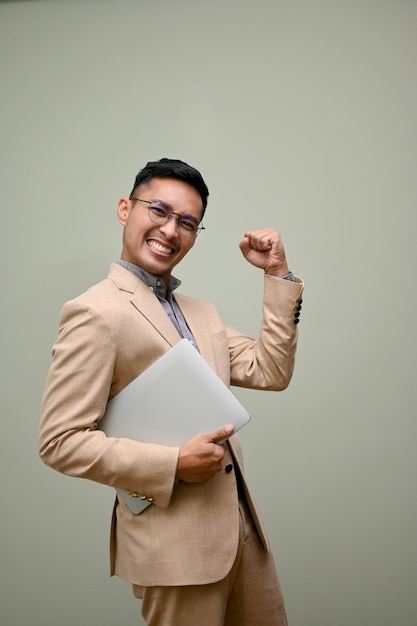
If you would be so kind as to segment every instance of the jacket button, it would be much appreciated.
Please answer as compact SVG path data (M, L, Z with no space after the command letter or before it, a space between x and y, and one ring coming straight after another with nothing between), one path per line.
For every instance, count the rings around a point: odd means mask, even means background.
M232 464L228 464L227 466L226 464L225 471L226 473L230 473L233 469L233 465Z

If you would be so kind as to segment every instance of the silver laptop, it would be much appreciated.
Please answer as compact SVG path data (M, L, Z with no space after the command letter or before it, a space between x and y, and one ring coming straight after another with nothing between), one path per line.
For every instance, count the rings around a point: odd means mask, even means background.
M109 401L105 414L98 427L109 437L128 438L143 442L171 446L179 446L192 437L201 433L211 432L229 423L233 424L235 433L250 420L250 415L230 390L187 339L182 339L118 394ZM135 514L142 512L151 503L130 495L121 489L117 489L118 494Z

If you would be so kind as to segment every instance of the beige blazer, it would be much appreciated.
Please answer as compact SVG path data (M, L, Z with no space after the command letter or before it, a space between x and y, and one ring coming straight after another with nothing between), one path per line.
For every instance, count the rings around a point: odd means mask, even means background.
M267 549L267 540L243 475L242 457L238 437L232 436L222 467L233 465L235 471L222 471L211 480L201 484L174 483L179 449L108 437L97 428L109 400L180 339L178 334L153 292L128 270L113 263L107 278L64 306L61 314L58 338L53 348L52 362L45 386L40 427L40 455L44 462L59 471L72 476L87 478L110 486L134 491L155 502L137 517L123 503L116 501L113 514L111 534L111 572L132 583L143 586L204 584L221 580L230 570L237 552L239 519L235 472L241 475L249 506L260 537ZM281 390L289 384L293 369L297 335L296 321L303 287L301 282L284 281L265 276L264 315L257 341L223 324L215 307L210 302L181 295L175 296L203 356L226 384L262 389Z

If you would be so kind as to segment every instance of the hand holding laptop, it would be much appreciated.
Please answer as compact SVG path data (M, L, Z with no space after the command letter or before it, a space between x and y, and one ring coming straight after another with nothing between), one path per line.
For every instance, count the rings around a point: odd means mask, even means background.
M222 469L222 461L225 453L224 442L233 432L234 428L231 423L211 433L197 435L187 441L181 446L179 454L177 470L177 479L185 482L192 483L203 482L209 480Z

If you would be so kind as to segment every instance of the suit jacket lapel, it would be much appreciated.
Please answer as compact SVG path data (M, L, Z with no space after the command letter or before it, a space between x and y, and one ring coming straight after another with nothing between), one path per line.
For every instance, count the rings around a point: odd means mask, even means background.
M109 279L115 283L121 291L125 291L131 294L131 303L137 310L156 330L167 342L171 346L175 345L181 338L159 301L151 289L131 272L118 264L114 263L110 267ZM198 299L190 298L176 293L175 298L198 345L200 352L213 369L217 372L217 365L205 314Z
M171 346L178 342L181 338L175 327L164 310L155 294L140 280L135 292L132 296L131 301L133 305L138 311L160 334Z
M186 297L176 293L175 298L198 345L200 353L216 372L217 369L213 346L205 315L198 300Z
M165 312L158 299L150 288L131 272L125 268L117 264L112 264L110 269L109 278L117 285L120 290L125 291L131 294L131 303L136 309L156 330L167 342L171 346L178 342L181 338L171 321Z

